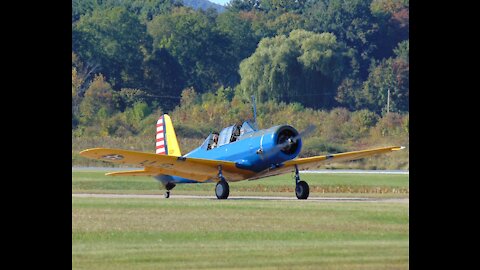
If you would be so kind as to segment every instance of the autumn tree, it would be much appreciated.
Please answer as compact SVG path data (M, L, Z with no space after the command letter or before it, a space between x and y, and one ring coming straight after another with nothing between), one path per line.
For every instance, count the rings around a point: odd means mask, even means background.
M106 117L110 115L114 112L117 106L113 90L110 84L106 81L105 77L101 74L95 76L85 93L85 96L82 101L80 105L80 113L81 121L84 123L94 120L95 117L100 116Z
M367 80L360 85L358 81L353 79L345 80L340 86L337 93L336 99L339 103L352 109L358 109L367 108L378 113L385 113L387 110L387 99L390 91L390 112L407 112L409 109L409 59L408 55L409 48L408 41L404 41L399 43L395 50L396 57L382 60L372 66Z
M373 68L369 75L368 79L363 86L363 93L367 107L373 111L385 113L387 110L387 103L388 95L390 95L389 106L390 112L405 112L409 110L409 63L398 57L381 61L378 65Z
M377 47L375 54L376 59L388 58L393 56L393 52L392 49L400 42L409 39L409 0L372 0L371 7L372 14L378 22L380 27L379 29L379 33L376 40L373 40Z

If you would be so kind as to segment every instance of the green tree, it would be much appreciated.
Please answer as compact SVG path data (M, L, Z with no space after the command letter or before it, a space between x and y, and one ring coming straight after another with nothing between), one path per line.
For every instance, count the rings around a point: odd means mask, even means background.
M74 128L78 125L80 116L79 113L80 105L86 90L91 82L91 77L94 73L97 67L86 64L85 65L73 51L72 54L72 128Z
M232 0L228 2L226 6L227 8L227 10L234 12L246 11L250 11L255 9L258 8L259 4L260 4L260 0Z
M172 8L182 6L182 0L108 0L72 0L72 22L78 21L82 15L90 13L94 10L105 9L110 9L116 7L120 7L125 8L129 12L135 15L144 22L151 20L155 16L161 14L165 14L171 11Z
M118 98L120 103L118 108L122 111L123 111L127 108L132 107L137 103L146 103L148 99L148 94L144 91L139 89L123 88L118 92L117 91L116 95Z
M347 136L355 140L361 140L368 136L370 129L374 127L379 120L379 116L373 112L368 110L365 109L352 112L350 118L349 123L344 126L344 130Z
M160 49L155 49L154 52L146 57L143 66L144 75L143 87L148 94L150 101L159 101L162 103L162 107L166 110L172 110L178 103L180 94L182 89L186 85L184 72L181 66L178 62L176 58L171 55L166 49L162 48Z
M229 40L228 45L223 48L222 54L225 54L226 59L224 67L225 78L224 85L232 87L239 83L240 79L238 72L238 67L241 61L249 56L254 52L259 41L260 37L256 35L252 28L252 24L251 19L236 12L227 11L219 15L216 20L216 30L218 31Z
M357 78L348 77L342 81L337 90L337 93L335 99L340 105L345 107L352 111L359 109L364 105L362 102L362 82Z
M388 92L390 92L390 112L407 112L409 109L409 74L408 47L409 49L408 41L402 41L394 50L397 57L382 60L372 66L367 80L362 83L357 79L348 78L342 82L337 91L336 99L341 105L353 110L366 108L377 113L385 113L387 109Z
M404 112L409 110L409 91L408 82L409 84L408 65L403 60L390 58L381 62L376 66L373 69L363 87L363 93L366 98L366 102L369 109L384 113L387 111L387 106L388 92L390 92L390 112Z
M234 10L228 9L231 13L238 14L241 18L250 22L253 31L258 40L265 37L272 37L281 34L288 35L292 30L304 28L305 19L301 14L300 10L303 9L303 4L297 8L293 8L297 5L290 6L286 4L287 8L281 8L282 4L272 2L258 1L263 5L262 8L253 8ZM291 1L285 1L286 3Z
M98 0L72 0L72 23L73 23L77 21L84 15L88 13L91 13L94 9L98 9L101 8L101 2L100 4Z
M144 119L149 115L150 115L152 111L150 107L144 102L135 102L132 107L128 108L124 112L126 120L126 123L134 133L138 133L140 130L142 120Z
M265 27L269 29L269 31L278 35L282 34L287 35L292 31L298 29L304 29L304 18L298 14L290 12L286 12L278 15L268 15Z
M401 41L408 39L409 35L409 0L372 0L371 7L372 14L379 23L380 26L379 33L376 40L371 40L376 44L377 48L375 55L376 59L388 58L393 56L392 49Z
M338 43L335 36L329 33L318 34L303 30L293 30L288 37L283 35L262 39L255 53L240 64L241 83L238 88L247 96L255 93L258 100L263 101L270 99L288 102L300 102L306 106L317 108L331 108L335 103L334 97L336 88L345 75L348 75L350 56L344 45Z
M80 19L76 24L72 26L73 30L72 37L74 51L83 59L88 62L97 64L99 72L105 75L115 88L128 87L136 87L142 80L142 64L144 57L144 52L149 50L147 46L149 43L145 25L142 25L136 16L130 13L123 7L116 7L108 9L95 9L91 14L87 14Z
M394 50L394 52L398 60L401 60L407 63L409 63L409 40L405 40L405 41L400 42Z
M173 8L182 6L183 5L181 0L130 0L131 2L128 9L138 15L142 22L146 22L150 21L156 16L162 14L167 14L172 11Z
M259 0L259 4L258 6L262 11L269 12L277 12L275 11L284 12L301 12L303 9L307 1L305 0Z
M371 3L371 7L372 13L377 14L375 15L382 14L392 14L401 10L409 7L409 0L372 0Z
M356 61L358 62L360 75L363 80L368 74L368 68L377 48L378 43L383 42L379 36L379 31L380 27L378 19L372 15L370 7L370 0L317 0L310 1L305 9L306 29L312 31L319 33L324 32L331 32L337 37L339 41L344 42L349 47L354 49Z
M388 95L390 91L390 112L405 112L409 110L409 83L408 40L400 43L394 51L397 55L397 57L384 60L374 67L364 85L363 93L369 98L367 98L368 104L373 110L385 113L387 109L386 107Z
M228 80L228 75L225 71L225 66L230 60L224 52L229 45L229 40L221 33L215 30L215 14L209 14L202 11L194 11L193 9L181 7L176 9L171 14L156 16L148 25L148 31L153 38L153 42L155 49L166 49L171 55L177 59L183 70L187 86L192 86L199 91L203 92L209 89L215 89L218 82L223 83Z
M114 113L117 107L117 103L114 91L103 75L100 74L95 76L85 93L85 96L82 101L80 105L80 117L82 124L92 124L92 122L97 116L100 118L106 118Z

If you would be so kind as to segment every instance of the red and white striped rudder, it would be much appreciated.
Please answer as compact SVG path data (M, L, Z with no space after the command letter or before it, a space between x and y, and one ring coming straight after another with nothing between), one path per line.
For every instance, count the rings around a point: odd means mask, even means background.
M165 129L165 123L163 115L158 119L156 127L156 154L165 155L166 153L165 134L166 127Z

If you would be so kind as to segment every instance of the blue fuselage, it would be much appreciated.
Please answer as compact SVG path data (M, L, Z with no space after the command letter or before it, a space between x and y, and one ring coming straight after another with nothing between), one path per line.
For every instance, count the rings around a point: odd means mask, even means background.
M281 163L294 158L298 155L301 149L301 139L297 139L295 148L288 151L283 151L277 147L279 140L283 140L279 136L285 137L285 134L295 136L299 133L291 126L284 125L282 126L275 126L268 129L248 132L240 135L236 141L226 143L212 149L208 149L209 138L199 147L188 153L183 157L190 157L214 160L222 160L235 162L238 168L258 173L266 169L274 167ZM197 183L197 181L174 176L162 175L155 178L161 182L186 183Z

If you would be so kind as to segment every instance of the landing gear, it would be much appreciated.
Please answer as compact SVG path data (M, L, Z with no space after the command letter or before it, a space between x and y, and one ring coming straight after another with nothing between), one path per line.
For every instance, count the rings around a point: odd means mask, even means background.
M176 185L176 184L169 182L165 185L166 191L164 195L165 198L169 198L170 196L170 190L174 188Z
M309 195L309 185L304 181L299 181L296 185L295 191L297 199L307 199Z
M219 171L218 176L220 179L216 186L215 191L218 200L219 199L227 199L229 195L229 186L222 174L222 168L220 164L218 167Z
M295 180L296 184L295 193L297 198L300 199L307 199L309 195L309 186L305 181L301 181L299 175L298 167L295 164Z
M217 183L215 190L215 192L218 200L219 199L227 199L229 195L229 186L225 179L222 179L221 181Z

